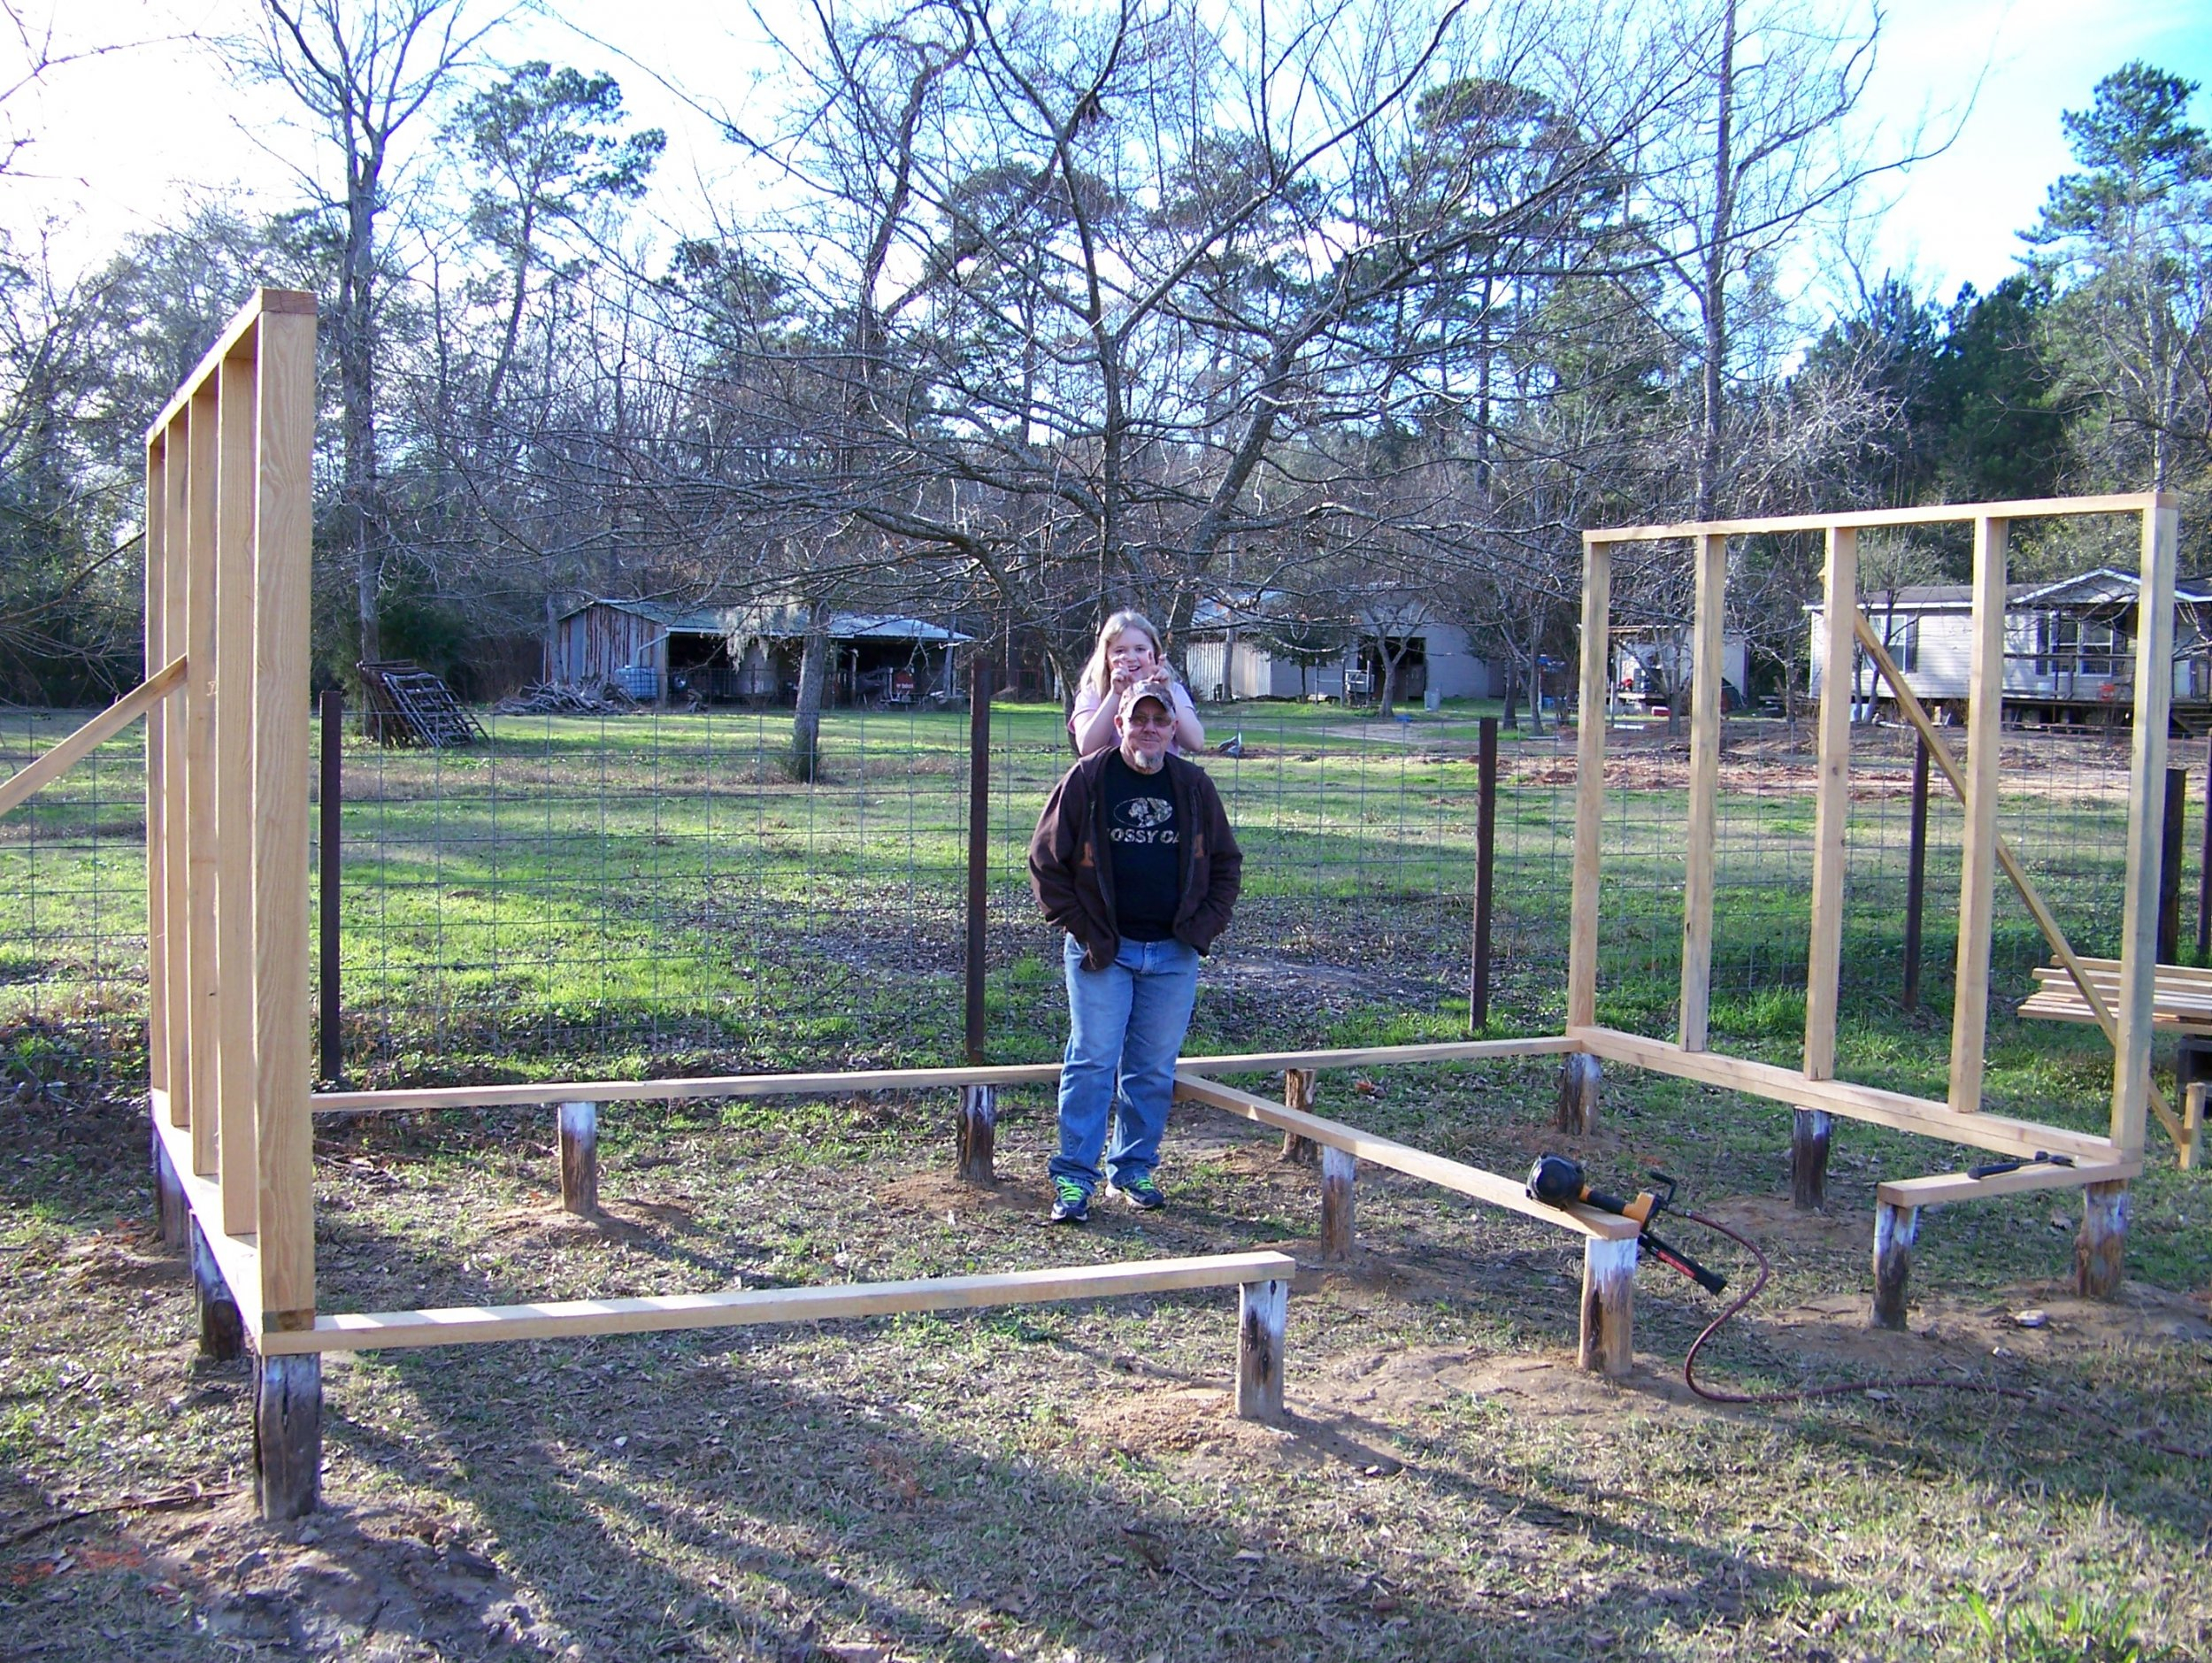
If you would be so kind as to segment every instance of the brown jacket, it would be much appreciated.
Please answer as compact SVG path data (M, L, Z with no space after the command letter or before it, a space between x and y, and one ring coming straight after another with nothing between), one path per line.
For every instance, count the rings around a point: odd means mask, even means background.
M1094 970L1107 968L1118 951L1119 936L1112 895L1111 859L1105 855L1104 796L1098 784L1113 750L1079 761L1062 779L1048 797L1029 848L1029 866L1033 891L1048 920L1072 935L1083 949L1086 966ZM1175 937L1204 954L1227 926L1240 889L1242 857L1216 788L1202 768L1171 753L1163 762L1180 827L1189 828L1179 845L1179 896L1171 930Z

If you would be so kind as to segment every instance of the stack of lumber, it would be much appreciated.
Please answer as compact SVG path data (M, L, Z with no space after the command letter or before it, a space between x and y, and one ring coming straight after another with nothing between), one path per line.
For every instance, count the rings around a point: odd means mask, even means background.
M2187 1035L2212 1035L2212 970L2160 963L2155 969L2153 1026ZM2097 1019L2070 974L2060 965L2035 968L2036 991L2018 1007L2020 1016L2088 1023ZM2121 962L2116 959L2085 958L2078 960L2108 1010L2117 1013L2121 999Z

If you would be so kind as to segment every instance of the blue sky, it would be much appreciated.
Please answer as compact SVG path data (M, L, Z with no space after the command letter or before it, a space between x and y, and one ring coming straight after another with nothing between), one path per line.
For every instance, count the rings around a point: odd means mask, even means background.
M1878 66L1861 117L1868 140L1893 148L1916 127L1940 134L1963 120L1952 148L1890 182L1863 227L1875 276L1896 269L1947 300L1964 281L1985 289L2014 269L2017 230L2032 223L2050 181L2069 165L2059 115L2088 104L2096 81L2133 57L2212 85L2212 4L2198 0L1923 0L1889 7ZM19 240L46 225L64 264L96 258L126 234L173 219L188 197L242 180L277 201L287 195L293 159L314 153L307 139L278 125L280 104L231 84L215 54L180 37L213 37L248 26L253 9L240 0L18 0L27 17L53 16L62 46L121 42L151 42L65 65L0 105L0 119L35 141L0 185L0 219ZM772 62L727 29L751 24L745 10L686 0L559 0L552 8L628 54L732 103ZM671 129L665 188L678 199L732 163L726 149L642 73L554 22L539 19L503 56L538 55L616 73L640 117ZM2198 124L2212 126L2212 92L2196 102Z

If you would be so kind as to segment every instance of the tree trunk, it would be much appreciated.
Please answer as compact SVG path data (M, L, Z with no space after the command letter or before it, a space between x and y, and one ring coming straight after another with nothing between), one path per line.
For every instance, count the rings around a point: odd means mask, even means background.
M1703 292L1701 298L1703 327L1702 392L1697 464L1695 519L1705 521L1716 518L1722 442L1722 404L1724 358L1727 349L1725 288L1732 237L1734 186L1732 167L1733 108L1733 56L1737 30L1737 0L1726 0L1718 78L1713 213L1702 261Z
M827 661L830 653L829 610L825 602L810 603L795 706L791 746L787 768L791 779L809 782L817 777L820 758L819 731Z

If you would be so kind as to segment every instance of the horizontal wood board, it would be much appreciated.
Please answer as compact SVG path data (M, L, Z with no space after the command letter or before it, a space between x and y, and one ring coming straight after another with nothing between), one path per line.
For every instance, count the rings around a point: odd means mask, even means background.
M1277 1251L1254 1252L973 1275L815 1287L741 1290L709 1293L319 1316L313 1329L265 1334L258 1342L272 1355L594 1336L741 1325L867 1318L902 1313L1085 1299L1293 1279L1295 1259Z
M1558 1209L1528 1197L1524 1182L1284 1105L1233 1087L1178 1072L1176 1095L1306 1138L1325 1148L1335 1148L1361 1160L1426 1181L1454 1192L1585 1236L1612 1240L1630 1239L1641 1234L1639 1225L1622 1217L1580 1205Z
M1599 1027L1569 1029L1586 1051L1601 1058L1796 1106L1815 1109L2009 1155L2032 1155L2039 1150L2073 1155L2078 1160L2110 1160L2115 1152L2108 1138L1985 1113L1956 1113L1945 1103L1839 1081L1811 1081L1794 1070L1712 1052L1686 1053L1674 1044Z
M320 1093L311 1100L316 1113L327 1114L550 1105L561 1101L616 1102L805 1096L879 1090L916 1090L980 1085L1002 1087L1056 1082L1062 1065L1056 1063L698 1077L658 1080L541 1082ZM1532 1038L1210 1056L1180 1059L1178 1070L1196 1074L1270 1071L1288 1067L1339 1067L1471 1060L1568 1053L1577 1047L1563 1035Z
M1877 1200L1888 1205L1921 1207L2034 1191L2082 1187L2093 1183L2130 1181L2140 1175L2144 1164L2139 1159L2124 1161L2081 1164L2070 1166L2038 1163L1977 1179L1966 1174L1943 1174L1879 1183Z

